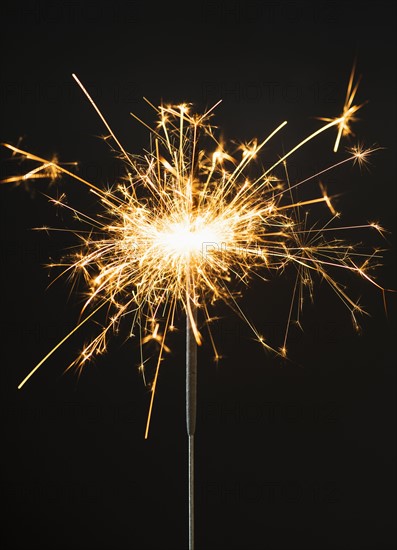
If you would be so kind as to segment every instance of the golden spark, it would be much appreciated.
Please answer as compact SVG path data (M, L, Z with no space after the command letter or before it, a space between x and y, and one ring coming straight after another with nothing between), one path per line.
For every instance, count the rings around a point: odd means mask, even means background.
M338 130L333 151L337 153L342 136L355 136L351 128L351 122L356 122L357 118L355 115L359 109L360 109L367 103L365 102L358 105L353 105L361 79L361 75L355 83L356 62L354 63L348 83L342 115L337 119L318 117L319 120L330 122L338 120L337 126Z

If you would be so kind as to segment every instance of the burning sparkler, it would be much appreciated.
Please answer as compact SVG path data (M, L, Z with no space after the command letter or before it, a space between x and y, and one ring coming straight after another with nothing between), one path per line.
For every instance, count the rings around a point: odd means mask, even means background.
M342 116L334 119L322 119L327 122L255 177L250 177L250 170L261 151L288 123L283 121L261 142L254 140L234 153L216 135L215 127L210 123L216 104L202 115L193 114L190 104L153 107L158 117L155 129L140 120L150 131L151 147L138 156L127 153L80 81L74 76L107 128L122 162L126 164L126 177L109 189L102 189L65 168L54 159L50 161L8 144L8 149L37 165L23 176L8 178L6 182L25 181L41 177L57 178L64 174L85 185L98 199L101 211L95 218L65 203L62 198L51 199L57 206L70 210L85 227L76 233L80 241L75 251L51 267L61 267L66 275L83 278L88 290L81 321L42 359L20 384L20 389L46 360L73 334L102 310L106 310L106 324L67 369L74 367L79 371L94 356L105 352L110 334L128 323L128 336L139 336L141 350L139 369L151 393L145 436L148 435L160 365L164 354L169 351L167 336L175 327L178 309L187 315L188 359L193 374L187 379L192 388L190 396L193 400L195 393L195 347L203 342L201 325L205 326L217 361L219 356L210 326L214 304L222 300L249 325L258 341L265 348L286 357L288 328L296 305L296 319L299 323L304 286L312 293L314 274L327 282L351 313L354 325L358 327L356 316L362 309L330 274L330 269L337 268L359 275L381 288L368 274L370 263L378 254L361 252L336 236L350 228L338 226L338 215L324 186L320 186L319 195L301 202L295 197L299 187L346 163L364 162L374 149L351 148L343 160L293 184L288 177L288 158L317 136L333 128L338 130L334 151L338 149L342 135L351 133L350 124L360 106L352 105L358 88L352 70ZM241 309L236 288L247 286L255 275L263 278L268 270L281 273L290 265L296 267L296 278L284 341L280 350L273 349ZM331 212L328 221L322 225L308 225L307 216L301 215L301 207L321 203ZM153 340L159 348L154 376L149 385L145 373L144 345ZM188 420L189 436L194 434L194 418ZM284 171L283 177L275 176L277 167ZM376 223L361 226L381 230Z
M341 117L333 119L300 142L253 180L246 174L261 150L288 122L283 122L260 143L255 140L240 147L241 154L236 158L217 137L209 121L217 104L203 115L190 114L190 105L153 107L158 115L157 128L150 128L152 148L138 157L127 153L80 81L74 77L96 110L109 131L127 168L125 179L109 189L102 189L65 168L54 159L49 161L8 144L9 150L39 164L24 175L7 178L4 182L25 181L41 177L55 179L65 174L83 184L98 197L102 212L94 218L63 202L62 198L51 199L55 205L70 210L89 230L75 231L81 242L74 253L51 267L62 267L64 274L83 277L90 292L82 311L83 319L21 382L19 389L60 345L102 308L107 308L107 323L68 368L75 366L79 371L92 356L105 352L108 338L126 318L130 318L129 335L139 334L142 347L151 340L160 344L156 372L151 385L151 402L145 436L147 436L159 369L163 353L168 351L167 333L175 328L175 317L178 307L187 313L197 345L202 343L202 336L192 311L197 308L205 322L216 361L219 357L210 328L211 306L221 299L249 324L257 339L266 348L286 356L286 339L281 350L274 350L245 315L233 290L236 280L246 286L254 275L262 277L266 270L282 272L290 263L298 268L294 296L302 292L303 285L311 287L313 275L317 274L328 283L348 308L357 326L356 313L363 311L328 273L328 268L337 267L360 275L378 286L367 273L372 254L368 256L353 250L352 245L335 237L328 241L324 235L350 228L335 226L338 216L324 187L320 196L302 202L295 199L295 189L344 163L364 162L373 149L352 148L346 158L297 183L291 184L288 178L287 159L305 144L332 127L338 128L337 145L343 129L349 128L350 115L359 108L351 104L358 88L353 85L354 68L349 83L346 104ZM300 207L322 202L331 211L331 217L324 226L308 228L300 215ZM285 183L274 176L277 166L285 167ZM140 369L144 377L144 360L142 355ZM376 223L362 226L381 229Z

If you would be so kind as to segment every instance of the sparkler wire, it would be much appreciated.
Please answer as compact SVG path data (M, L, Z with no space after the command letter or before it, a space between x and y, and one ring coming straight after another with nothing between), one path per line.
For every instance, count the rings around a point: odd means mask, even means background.
M194 550L194 437L196 424L197 404L197 344L192 327L190 316L188 313L186 316L186 414L188 441L188 485L189 489L188 499L189 521L189 550ZM191 310L194 322L197 323L197 309L195 305L191 303Z
M195 464L194 445L194 438L196 425L197 407L197 340L195 334L197 331L197 307L187 294L186 300L187 304L186 319L186 417L188 441L188 526L189 550L194 550L195 542L194 531L195 533L195 505L194 496L195 483L194 468ZM189 131L189 148L188 157L190 172L190 178L193 182L194 168L194 158L195 130L192 124L190 124Z

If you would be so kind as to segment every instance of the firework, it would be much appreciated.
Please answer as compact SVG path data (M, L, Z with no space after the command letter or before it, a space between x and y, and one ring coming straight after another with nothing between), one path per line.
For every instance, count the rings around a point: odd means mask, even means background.
M339 237L348 227L338 226L338 215L324 186L320 184L318 194L309 200L299 201L296 197L300 187L310 181L319 182L319 177L345 163L364 163L373 150L353 146L338 163L330 165L302 181L290 182L288 175L288 158L309 142L328 130L337 129L336 151L343 135L351 133L350 124L360 106L352 105L358 88L352 70L342 116L332 119L322 119L327 122L266 168L259 168L260 152L288 124L284 120L262 140L239 145L235 150L219 139L212 121L216 105L203 114L197 115L189 104L152 106L156 115L156 125L152 127L140 120L150 132L150 147L138 156L126 151L80 81L74 77L109 131L109 140L126 168L125 177L104 190L67 169L55 159L49 161L11 145L5 144L14 154L34 163L35 167L22 176L9 177L6 182L26 181L43 177L55 180L67 175L82 184L98 199L98 214L93 217L66 203L64 195L51 201L59 207L69 210L83 227L75 232L78 238L76 249L51 267L60 267L63 275L84 280L87 296L81 314L81 320L35 367L20 384L20 389L34 373L66 340L86 323L105 313L106 320L94 338L66 369L75 368L80 372L86 363L95 356L105 352L110 335L124 328L128 337L138 336L140 343L139 369L151 394L145 437L147 437L160 366L164 355L169 349L167 335L176 328L179 310L186 314L195 340L199 346L205 338L211 343L216 361L220 357L210 328L216 303L222 301L247 323L261 346L283 356L287 355L287 336L292 317L299 322L305 288L312 294L314 275L328 284L349 310L355 326L361 308L331 274L337 268L365 278L379 286L367 273L378 253L366 254ZM265 280L267 272L283 273L290 265L296 269L296 276L283 346L276 350L260 333L243 310L240 301L241 292L255 276ZM321 203L329 214L325 223L310 225L301 207ZM154 374L149 381L145 369L145 345L156 341L158 349ZM382 230L376 223L360 226Z

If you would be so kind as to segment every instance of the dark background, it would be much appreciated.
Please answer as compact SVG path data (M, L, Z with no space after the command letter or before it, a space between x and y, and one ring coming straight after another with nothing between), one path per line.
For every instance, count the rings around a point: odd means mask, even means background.
M147 132L128 115L132 111L151 124L154 114L142 99L144 95L154 103L192 101L199 112L223 98L215 119L227 138L264 137L285 118L290 122L280 138L265 153L264 163L272 161L319 125L314 116L338 116L343 102L347 80L355 56L363 78L357 100L369 100L353 129L368 146L377 143L385 148L373 155L369 172L346 166L324 177L330 191L343 194L337 203L344 225L376 220L391 231L387 243L370 232L352 233L350 237L389 248L376 275L380 284L395 288L394 244L395 240L395 16L391 3L287 2L233 1L154 5L135 2L116 4L102 1L2 3L1 140L15 144L22 135L22 148L47 158L57 152L60 161L80 161L80 174L100 186L117 179L122 168L99 137L106 131L70 75L74 71L87 86L128 152L140 152L147 144ZM107 355L85 370L80 378L63 372L93 330L84 329L63 346L19 392L15 386L76 322L80 303L62 279L46 290L49 279L44 264L75 243L73 236L47 235L29 230L40 225L69 226L73 223L31 188L54 194L66 191L73 206L95 211L93 200L78 184L66 180L57 189L39 181L36 186L1 186L2 313L1 354L3 441L3 547L7 550L180 550L187 547L187 453L184 404L184 330L172 338L172 353L162 367L149 441L143 439L149 396L136 369L138 345L114 340ZM214 326L215 337L225 357L218 367L213 363L208 343L199 351L199 401L196 464L196 550L388 550L394 548L394 462L395 296L388 293L389 317L385 315L380 291L353 277L348 282L351 294L371 313L361 319L362 335L354 333L347 310L326 285L317 285L316 302L305 309L303 334L292 329L289 347L291 361L284 363L261 350L246 326L220 306L224 319ZM253 284L242 302L243 309L275 346L280 345L287 315L293 275L286 273L285 279ZM333 161L333 131L291 158L290 169L294 182ZM2 178L23 170L5 149L1 153ZM317 182L310 183L309 196L317 194ZM322 207L312 213L321 217Z

